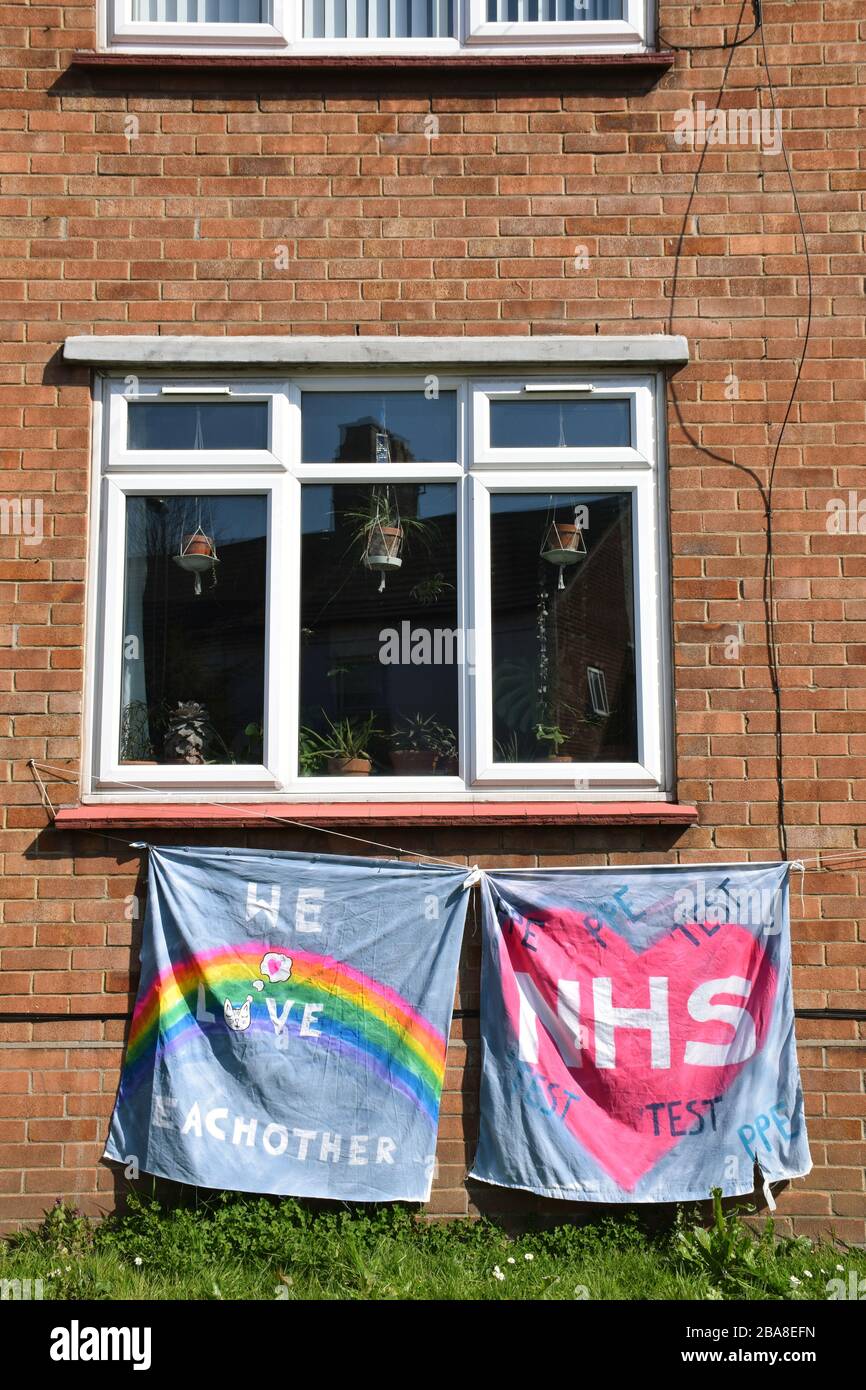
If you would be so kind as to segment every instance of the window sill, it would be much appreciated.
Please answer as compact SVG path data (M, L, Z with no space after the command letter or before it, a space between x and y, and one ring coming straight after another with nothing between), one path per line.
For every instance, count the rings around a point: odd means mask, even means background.
M409 827L469 825L497 827L556 825L657 825L688 826L698 821L697 807L688 804L644 801L603 802L534 801L460 802L271 803L220 804L109 803L58 807L53 823L58 830L98 830L152 826L163 830L224 827L234 829L264 827L278 819L315 825L340 826L396 826Z
M505 54L476 53L469 50L453 55L388 53L368 54L222 54L187 52L116 52L76 51L71 56L71 66L92 69L104 68L263 69L369 69L392 70L408 68L455 70L466 68L574 68L647 71L661 74L673 66L676 54L670 50L613 53L539 54L528 48L524 52Z

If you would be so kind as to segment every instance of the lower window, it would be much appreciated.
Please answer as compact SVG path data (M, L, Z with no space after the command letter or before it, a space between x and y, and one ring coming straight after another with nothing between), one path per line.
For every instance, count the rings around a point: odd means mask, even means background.
M303 777L330 775L402 777L455 776L459 770L459 666L451 642L458 629L457 485L453 484L368 484L302 484L299 773Z
M636 762L638 758L637 692L635 654L632 498L629 493L508 493L495 493L491 500L493 750L496 763L573 763ZM613 703L604 714L594 702L590 673L601 668L613 694Z
M656 377L611 374L555 381L393 376L370 378L108 379L102 403L105 437L94 641L92 791L133 795L162 787L193 799L203 793L296 798L542 793L554 797L664 795L667 789L667 663L661 582L666 551L656 441Z
M645 49L653 29L652 0L296 0L99 0L105 7L101 22L107 46L113 49L244 54L267 52L353 54L399 52L409 54L458 55L462 52L593 51L616 53Z
M218 763L262 763L265 674L265 619L267 596L267 504L262 496L171 495L127 496L121 711L118 752L123 765L167 765L202 769Z

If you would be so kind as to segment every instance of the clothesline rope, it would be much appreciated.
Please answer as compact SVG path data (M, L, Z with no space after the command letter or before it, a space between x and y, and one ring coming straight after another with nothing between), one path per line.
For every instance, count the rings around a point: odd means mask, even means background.
M266 812L262 818L275 823L314 831L389 851L399 858L413 855L420 859L459 871L467 871L467 865L425 854L416 850L408 850L382 842L287 817L279 816ZM54 808L38 770L64 774L69 770L56 768L31 758L28 763L39 784L43 802L54 816ZM126 789L137 790L160 796L170 797L172 793L153 789L139 784L123 782L116 784ZM140 845L140 841L130 842L124 838L109 835L105 832L98 831L104 838L121 843L130 848ZM198 804L221 808L227 803L210 800L202 800ZM78 780L72 777L70 781Z
M389 851L396 857L411 856L459 871L471 870L470 877L478 866L469 866L356 835L347 832L266 812L261 819L276 823L312 831ZM829 854L821 853L788 861L793 869L804 871L808 864L813 863L818 869L834 867L843 861L866 860L866 850L852 850ZM43 780L39 774L39 769L65 779L69 782L77 782L77 776L68 770L30 758L27 763L37 781L43 805L54 819L56 811ZM118 786L128 790L138 790L154 796L169 798L175 793L128 782L118 782ZM132 843L124 838L96 831L106 839L132 847ZM203 799L196 803L222 809L229 803ZM594 866L592 871L596 872L608 867L620 870L623 866ZM715 864L682 866L693 868L716 868ZM753 866L762 861L742 861ZM544 872L556 872L554 868Z

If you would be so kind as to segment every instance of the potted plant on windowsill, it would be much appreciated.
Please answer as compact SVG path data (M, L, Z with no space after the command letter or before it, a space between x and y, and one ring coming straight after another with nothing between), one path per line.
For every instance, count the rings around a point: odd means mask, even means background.
M208 756L221 741L211 721L207 706L195 701L180 702L166 715L165 762L172 764L201 765L214 760ZM222 750L227 761L232 761L223 745Z
M396 773L403 774L428 775L435 771L439 753L438 742L441 731L439 724L434 717L416 713L404 718L389 738L392 742L391 763Z
M372 768L371 743L381 732L375 725L375 715L371 712L364 721L346 718L334 722L325 714L327 728L322 734L307 728L301 730L302 747L307 760L313 757L325 762L329 775L368 776Z
M298 756L299 770L299 775L303 777L316 776L321 770L323 756L318 745L319 737L310 730L302 727L299 732Z
M438 774L456 776L459 772L459 753L457 736L452 728L438 723L434 736L434 745L437 757L435 769Z
M569 754L560 752L560 748L566 743L566 736L557 725L546 725L539 723L535 728L536 739L541 743L550 743L547 760L553 762L568 763L573 760Z
M153 750L150 729L150 712L146 703L139 700L133 700L124 705L121 715L120 744L120 763L124 765L157 765L157 760L152 756Z

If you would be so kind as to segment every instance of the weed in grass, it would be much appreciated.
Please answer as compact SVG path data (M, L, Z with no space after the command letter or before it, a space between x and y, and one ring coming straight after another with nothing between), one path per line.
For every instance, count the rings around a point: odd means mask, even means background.
M438 1300L780 1299L823 1298L840 1265L839 1249L776 1237L771 1224L756 1235L737 1212L725 1213L719 1194L714 1194L713 1223L706 1230L695 1212L682 1210L671 1231L651 1233L633 1212L611 1215L587 1225L565 1224L512 1237L489 1220L429 1224L410 1206L310 1209L293 1200L232 1194L211 1195L194 1206L166 1208L151 1196L131 1195L126 1212L96 1226L62 1203L47 1213L41 1227L0 1243L0 1279L42 1278L45 1298L57 1299ZM845 1250L845 1269L866 1276L866 1252Z

